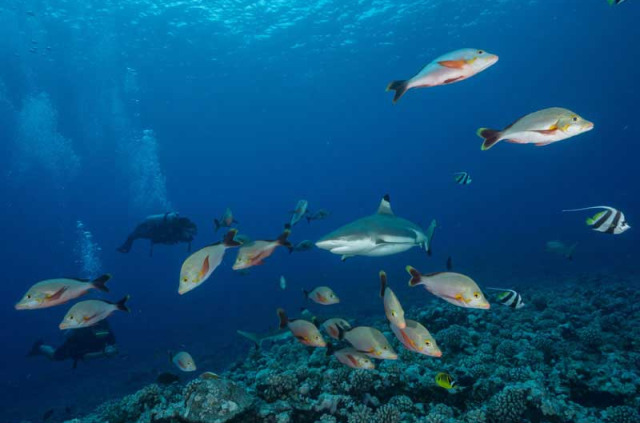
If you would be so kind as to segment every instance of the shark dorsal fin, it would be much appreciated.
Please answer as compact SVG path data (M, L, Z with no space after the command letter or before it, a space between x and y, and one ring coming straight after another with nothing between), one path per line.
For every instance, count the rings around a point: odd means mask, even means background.
M381 201L378 209L377 214L392 215L394 215L393 211L392 211L390 202L390 198L388 194L386 194Z

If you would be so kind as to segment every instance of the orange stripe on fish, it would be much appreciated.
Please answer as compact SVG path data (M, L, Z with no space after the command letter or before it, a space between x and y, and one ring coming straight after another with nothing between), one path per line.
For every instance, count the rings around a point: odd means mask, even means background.
M323 294L316 293L316 295L318 302L322 303L326 303L328 302L327 298L322 295Z
M61 288L53 294L45 296L47 300L55 300L59 299L62 295L68 288L66 286Z
M204 261L201 269L198 275L198 279L201 280L205 277L208 272L210 268L209 260L209 256L207 255Z
M438 64L444 67L455 69L460 69L464 67L467 63L467 61L463 60L444 60L446 61L442 61L438 62Z
M349 354L345 354L345 355L347 358L354 366L359 367L358 364L358 362L353 355Z
M413 350L416 351L417 351L417 347L414 341L406 334L404 330L400 329L400 332L405 342L410 345Z

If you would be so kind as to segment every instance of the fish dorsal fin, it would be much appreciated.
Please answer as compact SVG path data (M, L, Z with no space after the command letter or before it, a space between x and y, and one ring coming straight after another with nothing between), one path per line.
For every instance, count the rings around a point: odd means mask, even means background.
M391 208L390 199L389 195L387 194L386 194L381 201L379 207L377 211L377 214L389 215L393 216L394 214Z

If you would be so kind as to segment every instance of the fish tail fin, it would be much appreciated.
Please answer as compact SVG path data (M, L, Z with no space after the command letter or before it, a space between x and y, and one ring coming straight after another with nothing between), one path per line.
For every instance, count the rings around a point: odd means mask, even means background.
M289 321L287 316L285 310L281 308L277 308L277 314L279 318L279 327L280 329L284 329L287 325Z
M567 251L566 258L571 261L573 260L573 255L578 243L573 243L575 244L571 245Z
M115 304L116 308L121 311L128 312L130 312L131 311L127 305L126 304L129 300L130 299L130 295L127 294L126 296L116 303Z
M256 349L260 349L261 345L261 341L258 335L254 333L238 330L237 329L237 333L242 336L252 341L255 345Z
M40 347L44 345L44 341L42 339L38 339L32 346L30 350L27 354L26 356L29 357L37 356L42 354Z
M432 251L431 246L435 231L438 225L436 219L433 219L430 224L427 230L426 238L427 238L423 245L428 256L432 256Z
M309 291L305 290L307 289L302 289L303 294L305 298L305 299L309 300Z
M407 265L405 269L410 274L411 278L409 281L409 286L413 287L421 283L421 277L422 276L419 271L411 266Z
M395 91L393 99L393 104L396 104L399 100L406 92L408 89L408 80L395 80L388 84L385 91L391 91L391 90Z
M235 240L235 236L237 235L238 231L237 229L232 229L227 232L227 233L224 238L223 242L224 246L229 247L233 247L240 246L243 244L240 242Z
M220 229L221 225L219 220L218 219L214 219L214 228L216 232Z
M105 274L100 276L92 281L92 285L94 288L103 292L109 292L109 290L106 286L106 283L112 278L111 274Z
M380 283L380 297L383 298L387 285L387 276L385 271L381 270L379 273Z
M326 356L328 357L334 354L335 350L335 346L330 342L328 342L326 346L327 348L326 352Z
M277 239L277 242L281 245L285 247L291 252L293 249L293 245L288 240L288 238L291 232L291 225L289 224L285 224L285 230L281 233Z
M493 129L485 128L481 128L476 131L478 136L484 139L481 149L483 150L487 150L497 143L500 139L501 131Z

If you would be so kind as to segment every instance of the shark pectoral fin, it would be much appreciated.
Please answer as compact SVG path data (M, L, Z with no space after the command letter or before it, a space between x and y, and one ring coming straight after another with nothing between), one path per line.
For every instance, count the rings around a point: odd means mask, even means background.
M341 257L341 261L343 261L343 262L352 257L354 256L352 255L342 255Z

